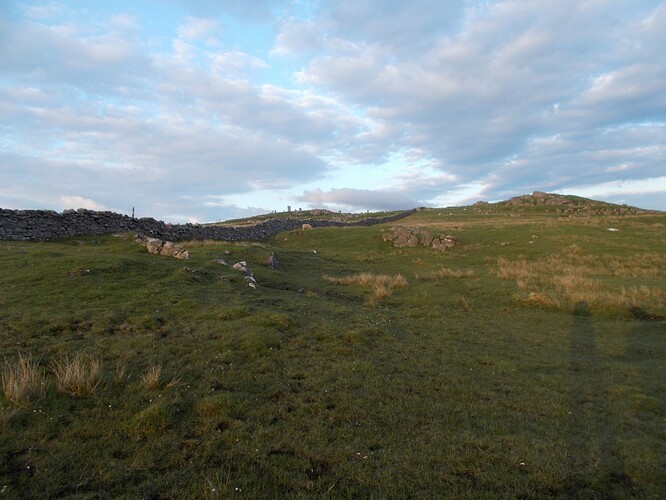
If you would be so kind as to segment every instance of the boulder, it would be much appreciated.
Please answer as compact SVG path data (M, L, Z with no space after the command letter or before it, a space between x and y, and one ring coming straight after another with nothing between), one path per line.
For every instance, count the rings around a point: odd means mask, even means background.
M249 276L252 276L252 272L248 266L246 261L241 261L236 263L231 267L234 269L243 272Z
M150 253L158 255L173 257L179 259L189 259L189 252L184 247L169 241L163 241L157 238L145 237L147 238L137 237L137 241L143 243L148 251Z
M181 246L169 241L165 241L163 244L159 254L165 256L173 257L179 259L189 259L189 253L186 249Z

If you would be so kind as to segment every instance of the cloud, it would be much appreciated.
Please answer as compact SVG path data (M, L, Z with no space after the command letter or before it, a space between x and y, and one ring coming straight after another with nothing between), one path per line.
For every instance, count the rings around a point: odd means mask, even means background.
M59 200L63 208L76 208L74 209L83 208L93 210L101 211L106 210L105 206L93 200L86 198L78 196L60 196Z
M305 20L289 17L281 21L271 52L272 55L284 56L313 53L321 48L324 42L322 38L322 33L320 28L317 24L310 20Z
M217 39L216 36L219 30L219 25L217 21L211 19L192 17L188 17L182 25L178 29L178 35L182 38L189 41L204 41L208 43L216 43Z
M318 189L306 191L300 196L296 198L299 201L307 203L313 208L320 207L339 207L342 209L351 211L368 210L398 210L414 208L422 204L412 198L404 193L387 191L345 188L338 188L326 192Z

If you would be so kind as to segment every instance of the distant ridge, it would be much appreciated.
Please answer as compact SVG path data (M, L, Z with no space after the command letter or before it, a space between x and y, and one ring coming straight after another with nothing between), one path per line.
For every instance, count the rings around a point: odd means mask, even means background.
M591 199L573 195L565 195L557 193L548 193L540 191L534 191L533 193L514 197L499 203L511 207L546 206L551 206L558 207L560 212L576 213L583 212L599 215L625 215L638 214L661 213L660 211L644 209L624 204L620 205ZM477 202L476 205L482 205L487 202Z

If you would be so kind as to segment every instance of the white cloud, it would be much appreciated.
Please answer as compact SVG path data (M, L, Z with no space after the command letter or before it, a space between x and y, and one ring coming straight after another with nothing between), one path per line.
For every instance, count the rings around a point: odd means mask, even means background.
M106 210L105 206L91 199L86 198L78 196L62 196L58 199L63 208L72 208L76 209L81 208L100 211Z
M188 17L182 25L178 29L178 35L185 40L192 41L202 41L213 45L218 43L217 35L220 29L217 21L205 18Z
M373 210L401 210L414 208L422 204L404 193L392 191L386 191L362 189L342 188L338 188L325 191L318 189L304 192L301 196L297 197L298 201L308 203L312 208L321 207L332 207L336 209L340 208L346 211Z

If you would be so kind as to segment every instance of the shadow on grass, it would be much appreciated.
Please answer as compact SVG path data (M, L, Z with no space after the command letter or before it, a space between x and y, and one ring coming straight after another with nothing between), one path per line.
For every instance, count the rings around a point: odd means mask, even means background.
M611 411L607 396L607 371L604 367L604 359L598 348L587 302L577 302L573 314L573 325L570 341L570 357L571 375L569 422L567 441L569 447L566 485L567 493L575 496L604 495L632 488L631 481L623 472L623 466L614 435Z

